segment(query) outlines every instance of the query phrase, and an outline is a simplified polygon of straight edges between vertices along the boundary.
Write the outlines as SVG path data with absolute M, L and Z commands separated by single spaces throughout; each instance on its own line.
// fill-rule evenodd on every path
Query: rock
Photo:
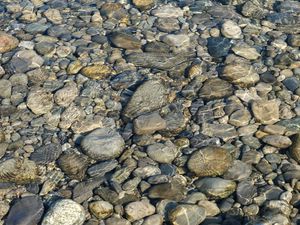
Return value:
M 133 120 L 134 129 L 135 133 L 139 135 L 148 134 L 152 134 L 156 132 L 157 131 L 162 130 L 166 128 L 166 122 L 163 118 L 162 120 L 161 116 L 156 112 L 148 114 L 145 115 L 142 115 Z
M 186 205 L 182 204 L 180 205 L 179 205 L 169 213 L 169 219 L 172 225 L 197 225 L 204 221 L 205 217 L 206 217 L 205 210 L 203 207 L 195 205 Z
M 109 202 L 103 201 L 95 201 L 90 203 L 89 204 L 89 209 L 92 213 L 95 216 L 99 219 L 105 219 L 111 216 L 113 212 L 113 204 L 112 206 Z
M 237 196 L 237 201 L 243 205 L 248 205 L 252 203 L 253 199 L 257 194 L 257 189 L 253 182 L 249 181 L 241 181 L 237 186 L 236 194 Z
M 267 125 L 263 127 L 262 130 L 264 132 L 270 134 L 276 134 L 283 135 L 285 133 L 286 129 L 286 127 L 278 125 Z
M 42 222 L 41 225 L 81 225 L 84 223 L 85 219 L 85 212 L 83 207 L 79 204 L 69 199 L 63 199 L 55 202 L 49 209 L 44 217 Z
M 288 44 L 294 47 L 300 47 L 300 35 L 298 34 L 296 35 L 290 35 L 288 39 Z
M 228 150 L 225 149 L 220 147 L 215 147 L 209 146 L 194 152 L 190 158 L 187 165 L 190 171 L 191 171 L 196 174 L 196 176 L 200 177 L 211 176 L 216 176 L 223 175 L 228 169 L 231 166 L 232 162 L 232 158 Z
M 92 177 L 96 177 L 94 176 L 100 177 L 104 176 L 107 173 L 111 171 L 117 167 L 118 165 L 118 161 L 116 160 L 106 160 L 106 161 L 95 164 L 90 167 L 87 171 L 87 173 Z
M 259 80 L 259 76 L 251 65 L 247 64 L 243 64 L 233 63 L 225 66 L 222 73 L 222 77 L 226 80 L 242 87 L 251 86 L 255 85 Z
M 277 101 L 275 100 L 257 100 L 252 103 L 252 111 L 256 120 L 261 123 L 264 124 L 273 124 L 278 121 L 279 121 L 279 105 Z
M 292 138 L 293 143 L 289 150 L 291 157 L 299 163 L 300 161 L 300 135 L 299 133 L 295 135 Z
M 190 39 L 188 35 L 184 34 L 169 34 L 162 37 L 162 42 L 166 43 L 167 44 L 172 47 L 173 46 L 177 47 L 184 46 L 188 46 L 190 43 Z
M 0 182 L 12 182 L 18 184 L 25 184 L 30 183 L 37 180 L 39 178 L 38 173 L 38 169 L 34 161 L 33 161 L 26 159 L 21 159 L 17 158 L 17 159 L 12 158 L 7 160 L 0 163 Z
M 84 137 L 81 143 L 82 148 L 85 153 L 92 158 L 98 160 L 106 160 L 115 158 L 119 156 L 123 150 L 123 148 L 125 144 L 123 139 L 121 135 L 116 131 L 112 129 L 108 128 L 100 128 L 93 131 Z
M 82 63 L 80 62 L 82 61 L 76 60 L 74 61 L 73 61 L 68 65 L 67 69 L 67 73 L 70 74 L 77 74 L 83 67 Z
M 126 12 L 122 4 L 120 3 L 115 3 L 107 2 L 109 3 L 104 3 L 101 7 L 100 12 L 102 17 L 103 16 L 109 18 L 113 18 L 118 20 L 122 19 L 126 17 Z
M 155 213 L 155 207 L 152 205 L 147 201 L 139 201 L 135 202 L 132 202 L 125 206 L 125 211 L 127 219 L 132 222 L 143 218 L 151 215 Z
M 236 184 L 234 181 L 222 179 L 223 178 L 204 178 L 196 181 L 195 184 L 198 190 L 202 192 L 208 196 L 214 199 L 226 198 L 234 192 L 236 188 Z
M 170 5 L 164 5 L 162 6 L 152 10 L 151 13 L 153 16 L 158 17 L 166 18 L 171 17 L 177 18 L 178 17 L 182 17 L 183 15 L 183 10 L 177 7 L 174 7 Z
M 153 5 L 154 7 L 155 1 L 153 0 L 134 0 L 132 1 L 133 3 L 137 8 L 141 10 L 145 10 L 150 9 Z
M 239 127 L 245 126 L 249 124 L 249 122 L 251 119 L 251 115 L 247 109 L 240 109 L 234 112 L 230 115 L 228 123 L 234 126 Z
M 252 173 L 252 169 L 251 165 L 248 164 L 242 161 L 238 160 L 234 160 L 233 165 L 227 170 L 223 176 L 224 179 L 239 181 L 247 179 L 251 174 Z
M 299 88 L 300 84 L 299 78 L 298 80 L 296 77 L 289 77 L 287 78 L 282 82 L 288 90 L 292 91 L 293 92 L 297 90 Z
M 18 39 L 13 36 L 2 31 L 0 33 L 0 53 L 5 53 L 10 51 L 14 49 L 18 46 L 19 42 Z
M 157 28 L 159 30 L 163 32 L 170 33 L 180 30 L 180 28 L 179 21 L 175 18 L 169 17 L 171 18 L 159 18 L 155 21 L 155 25 Z M 145 49 L 147 51 L 149 51 L 149 47 L 152 46 L 153 48 L 155 44 L 158 44 L 158 48 L 160 43 L 161 42 L 150 42 Z M 160 46 L 164 48 L 164 46 L 162 45 Z M 169 47 L 167 44 L 166 46 L 169 48 Z M 169 50 L 165 51 L 168 52 L 169 52 Z M 151 44 L 152 43 L 154 44 Z
M 81 74 L 89 78 L 99 80 L 103 79 L 107 77 L 112 74 L 112 70 L 109 66 L 105 65 L 90 65 L 92 66 L 88 66 L 81 69 Z
M 261 19 L 265 16 L 265 12 L 264 12 L 262 4 L 259 3 L 261 2 L 248 1 L 243 5 L 241 13 L 244 15 L 244 16 L 256 19 Z
M 12 72 L 18 73 L 22 73 L 27 72 L 33 69 L 40 68 L 44 63 L 44 59 L 40 56 L 33 50 L 22 50 L 17 52 L 16 52 L 14 56 L 12 58 L 9 63 L 10 69 L 11 67 Z
M 10 206 L 8 202 L 2 201 L 0 203 L 0 219 L 2 220 L 3 217 L 9 212 L 10 208 Z
M 108 218 L 105 222 L 105 225 L 131 225 L 131 223 L 127 220 L 123 218 L 113 217 Z
M 211 56 L 215 58 L 223 57 L 228 55 L 229 50 L 231 47 L 230 39 L 225 38 L 221 37 L 210 37 L 206 40 L 208 41 L 207 44 L 208 51 Z
M 0 98 L 10 98 L 12 90 L 12 85 L 10 81 L 5 79 L 1 79 L 0 82 Z
M 140 86 L 137 89 L 134 93 L 127 105 L 124 111 L 124 115 L 130 118 L 134 118 L 143 114 L 151 112 L 160 108 L 167 104 L 167 98 L 168 90 L 162 85 L 160 81 L 152 80 L 150 80 L 145 82 Z
M 80 204 L 81 203 L 87 200 L 93 196 L 94 195 L 93 191 L 95 188 L 100 186 L 104 181 L 104 177 L 94 177 L 96 178 L 89 179 L 85 181 L 83 181 L 77 184 L 76 185 L 73 190 L 73 192 L 72 199 L 78 203 Z
M 232 46 L 232 51 L 237 55 L 238 55 L 250 60 L 254 60 L 260 57 L 260 55 L 255 48 L 249 46 L 244 44 L 245 45 L 237 45 L 233 47 Z
M 35 150 L 30 156 L 30 159 L 34 161 L 38 164 L 43 164 L 45 165 L 52 162 L 56 161 L 62 152 L 62 148 L 60 144 L 50 143 L 51 144 L 44 145 Z
M 78 95 L 79 93 L 79 91 L 75 83 L 71 82 L 68 82 L 63 88 L 58 90 L 55 94 L 54 97 L 55 103 L 56 103 L 60 106 L 65 107 L 69 106 Z
M 34 45 L 36 46 L 34 47 L 38 54 L 43 55 L 51 54 L 55 48 L 55 44 L 54 43 L 46 42 L 40 42 Z
M 182 53 L 178 54 L 159 52 L 145 52 L 141 53 L 132 53 L 127 56 L 126 57 L 127 62 L 132 63 L 136 66 L 138 67 L 151 68 L 155 68 L 163 70 L 169 70 L 173 69 L 175 65 L 179 65 L 185 63 L 183 62 L 188 62 L 194 57 L 195 53 L 193 52 Z
M 226 38 L 237 39 L 241 38 L 242 33 L 241 29 L 235 22 L 231 20 L 228 20 L 222 24 L 221 32 Z
M 300 119 L 299 117 L 295 117 L 291 119 L 282 120 L 275 124 L 278 125 L 286 127 L 288 132 L 291 132 L 296 133 L 300 132 Z
M 213 78 L 205 81 L 202 87 L 199 92 L 198 96 L 201 98 L 202 98 L 207 101 L 227 97 L 232 95 L 233 93 L 233 89 L 232 85 L 228 82 L 224 80 L 217 78 Z
M 206 135 L 210 137 L 216 137 L 221 138 L 224 140 L 228 140 L 234 138 L 238 136 L 238 134 L 234 126 L 227 124 L 214 124 L 204 123 L 202 126 L 202 134 Z
M 61 15 L 59 10 L 58 9 L 54 9 L 51 8 L 47 9 L 44 13 L 45 17 L 51 22 L 54 24 L 61 24 L 63 21 L 63 19 Z
M 51 111 L 51 110 L 53 106 L 53 95 L 42 88 L 35 88 L 30 91 L 27 98 L 27 106 L 34 114 L 39 115 L 45 114 Z
M 119 48 L 130 49 L 137 49 L 141 48 L 141 41 L 137 38 L 131 34 L 130 34 L 123 32 L 113 32 L 110 36 L 109 38 L 112 43 L 117 47 Z
M 163 144 L 161 143 L 155 143 L 147 147 L 147 153 L 151 159 L 160 163 L 171 163 L 176 157 L 179 151 L 175 145 L 170 141 L 168 141 Z
M 143 221 L 142 225 L 162 225 L 163 223 L 163 218 L 162 216 L 158 214 L 153 214 L 155 215 L 152 215 L 144 219 L 144 223 Z
M 203 207 L 205 210 L 205 215 L 208 217 L 212 217 L 218 215 L 220 212 L 220 210 L 215 202 L 213 202 L 206 200 L 201 200 L 196 204 L 199 206 Z
M 27 196 L 17 200 L 12 206 L 9 211 L 5 224 L 10 225 L 25 225 L 38 224 L 40 221 L 42 217 L 44 210 L 44 208 L 42 200 L 39 196 Z
M 264 137 L 263 137 L 262 141 L 265 143 L 275 147 L 282 148 L 286 148 L 293 144 L 292 143 L 292 142 L 289 138 L 289 137 L 278 135 L 268 135 Z

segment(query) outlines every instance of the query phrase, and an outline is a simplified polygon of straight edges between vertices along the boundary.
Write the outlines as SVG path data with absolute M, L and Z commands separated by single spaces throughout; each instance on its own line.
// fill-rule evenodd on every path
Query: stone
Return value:
M 225 148 L 218 147 L 208 146 L 193 153 L 188 162 L 187 165 L 190 171 L 191 171 L 196 174 L 195 175 L 199 177 L 212 176 L 219 176 L 224 174 L 232 164 L 232 158 L 228 150 L 224 149 Z
M 0 204 L 0 219 L 2 220 L 3 217 L 9 212 L 10 208 L 10 207 L 9 203 L 5 201 L 1 201 Z
M 83 207 L 79 204 L 69 199 L 62 199 L 57 201 L 49 208 L 49 209 L 45 215 L 41 224 L 42 225 L 81 225 L 84 223 L 85 219 L 85 212 Z
M 190 43 L 190 39 L 188 35 L 184 34 L 169 34 L 162 37 L 162 42 L 166 43 L 167 44 L 172 47 L 173 46 L 177 47 L 184 46 L 188 46 Z
M 288 44 L 294 47 L 300 47 L 300 35 L 298 34 L 294 34 L 296 35 L 290 35 L 288 39 Z
M 124 18 L 125 16 L 126 18 L 126 11 L 124 9 L 123 5 L 120 3 L 115 3 L 107 2 L 109 3 L 104 3 L 101 7 L 100 12 L 102 17 L 103 16 L 109 18 L 113 18 L 119 20 Z
M 265 15 L 265 11 L 264 13 L 263 7 L 259 2 L 249 1 L 248 1 L 243 5 L 241 13 L 244 15 L 244 16 L 256 19 L 262 19 Z
M 179 151 L 175 145 L 170 141 L 166 141 L 163 145 L 163 143 L 155 143 L 147 147 L 147 153 L 150 158 L 160 163 L 171 163 L 176 157 L 179 152 Z
M 132 202 L 125 206 L 124 211 L 125 209 L 126 217 L 127 219 L 132 222 L 143 218 L 151 215 L 155 213 L 155 207 L 152 205 L 147 201 L 139 201 L 135 202 Z
M 212 217 L 218 215 L 220 212 L 220 210 L 215 202 L 210 201 L 206 200 L 201 200 L 196 204 L 199 206 L 203 207 L 205 210 L 206 217 Z
M 151 14 L 156 17 L 165 18 L 173 17 L 175 18 L 182 17 L 183 15 L 183 10 L 178 7 L 174 7 L 170 5 L 164 5 L 152 10 L 151 9 Z
M 205 217 L 206 217 L 205 210 L 204 208 L 200 206 L 194 205 L 180 204 L 182 205 L 179 205 L 169 213 L 169 219 L 172 225 L 197 225 L 204 221 Z
M 67 69 L 67 73 L 73 75 L 71 74 L 75 74 L 79 73 L 79 72 L 83 67 L 82 63 L 80 62 L 82 61 L 76 60 L 74 61 L 73 61 L 68 65 Z
M 39 196 L 34 195 L 32 196 L 27 196 L 17 200 L 11 207 L 9 211 L 8 215 L 6 219 L 5 224 L 10 225 L 23 225 L 38 224 L 42 218 L 44 210 L 44 206 L 42 200 Z
M 109 37 L 110 41 L 117 47 L 119 48 L 130 49 L 137 49 L 141 48 L 141 41 L 137 38 L 131 34 L 130 34 L 123 32 L 113 32 Z
M 233 47 L 232 46 L 232 50 L 235 54 L 243 57 L 250 60 L 255 60 L 260 57 L 260 55 L 255 48 L 249 46 L 244 44 L 245 45 L 237 45 Z
M 259 76 L 251 65 L 247 64 L 236 63 L 232 63 L 225 66 L 222 73 L 222 78 L 223 78 L 234 84 L 238 85 L 242 87 L 252 86 L 256 84 L 259 80 Z
M 202 98 L 207 101 L 227 97 L 232 95 L 233 93 L 233 86 L 228 82 L 224 80 L 217 78 L 213 78 L 205 81 L 202 87 L 199 92 L 198 96 L 201 98 Z
M 131 223 L 127 220 L 123 218 L 115 217 L 111 217 L 105 220 L 105 225 L 131 225 Z
M 40 42 L 36 44 L 35 45 L 34 49 L 36 50 L 38 54 L 43 55 L 51 54 L 54 50 L 55 49 L 55 45 L 54 43 L 46 42 Z
M 44 13 L 45 17 L 51 22 L 54 24 L 61 24 L 63 21 L 63 19 L 61 15 L 59 10 L 58 9 L 54 9 L 51 8 L 47 9 Z
M 41 164 L 45 165 L 52 162 L 56 161 L 58 159 L 62 152 L 62 148 L 60 144 L 52 143 L 44 145 L 43 145 L 35 150 L 30 156 L 30 159 L 34 161 L 38 164 Z
M 289 77 L 287 78 L 282 82 L 288 90 L 292 91 L 293 92 L 294 92 L 299 88 L 300 84 L 299 78 L 298 80 L 296 77 Z
M 135 133 L 139 135 L 150 134 L 152 134 L 156 132 L 157 131 L 162 130 L 166 128 L 166 121 L 156 112 L 148 114 L 145 115 L 142 115 L 133 120 L 134 129 Z
M 221 28 L 221 32 L 226 38 L 237 39 L 241 38 L 242 33 L 241 29 L 235 22 L 231 20 L 228 20 L 223 23 Z
M 69 82 L 65 84 L 63 88 L 58 90 L 54 95 L 54 100 L 57 105 L 64 107 L 68 107 L 74 100 L 78 95 L 79 93 L 79 91 L 75 83 L 73 82 Z
M 45 114 L 51 111 L 51 110 L 53 106 L 53 95 L 42 88 L 35 88 L 30 91 L 27 98 L 27 106 L 34 114 L 39 115 Z
M 113 71 L 112 70 L 109 66 L 105 65 L 93 65 L 85 67 L 80 70 L 80 73 L 85 76 L 92 79 L 99 80 L 106 78 L 110 75 L 111 75 Z
M 216 137 L 221 138 L 224 140 L 228 140 L 234 138 L 238 136 L 238 134 L 234 126 L 227 124 L 214 124 L 204 123 L 202 126 L 202 134 L 206 135 L 210 137 Z
M 245 126 L 248 125 L 250 120 L 251 120 L 251 116 L 250 112 L 246 109 L 240 109 L 238 110 L 237 110 L 230 115 L 228 123 L 234 126 L 239 127 Z
M 145 10 L 150 9 L 153 5 L 154 7 L 155 1 L 153 0 L 134 0 L 132 1 L 133 3 L 137 8 L 141 10 Z
M 162 225 L 163 223 L 163 218 L 162 216 L 158 214 L 153 214 L 155 215 L 152 215 L 144 219 L 144 223 L 143 221 L 142 225 Z
M 89 204 L 89 209 L 92 213 L 95 216 L 99 219 L 105 219 L 109 217 L 113 214 L 113 204 L 112 206 L 109 202 L 103 201 L 94 201 L 90 203 Z
M 300 160 L 300 135 L 299 133 L 295 135 L 292 138 L 293 143 L 290 147 L 289 152 L 292 158 L 298 162 L 299 164 Z
M 229 196 L 234 192 L 236 188 L 236 184 L 234 181 L 222 179 L 223 178 L 204 178 L 197 180 L 195 183 L 197 189 L 205 194 L 209 197 L 213 199 L 227 198 Z
M 251 108 L 254 116 L 257 121 L 261 123 L 266 125 L 269 124 L 273 124 L 279 121 L 279 105 L 277 101 L 275 100 L 256 100 L 258 101 L 253 101 Z
M 124 110 L 124 115 L 130 118 L 134 118 L 143 114 L 151 112 L 160 108 L 167 104 L 167 97 L 168 91 L 160 81 L 156 80 L 149 80 L 140 85 L 134 93 Z
M 225 38 L 221 37 L 209 37 L 207 40 L 207 46 L 209 54 L 213 57 L 216 58 L 227 56 L 229 51 L 231 47 L 230 39 Z
M 87 173 L 92 177 L 96 177 L 94 176 L 101 177 L 105 175 L 105 174 L 111 171 L 117 167 L 118 165 L 118 161 L 116 160 L 106 160 L 106 161 L 95 164 L 90 167 L 87 171 Z
M 278 135 L 268 135 L 264 137 L 263 136 L 262 141 L 265 143 L 275 147 L 282 148 L 288 148 L 291 144 L 292 146 L 292 142 L 289 137 Z
M 5 53 L 10 51 L 14 49 L 18 46 L 19 42 L 19 40 L 13 36 L 5 32 L 1 31 L 0 32 L 0 53 Z
M 84 152 L 85 153 L 92 158 L 98 160 L 106 160 L 113 159 L 119 156 L 123 150 L 125 143 L 122 137 L 116 130 L 109 128 L 99 128 L 86 135 L 81 142 L 81 146 Z
M 247 179 L 251 174 L 252 173 L 252 169 L 251 165 L 239 160 L 234 160 L 234 161 L 231 167 L 224 173 L 223 178 L 228 180 L 232 180 L 239 181 Z
M 10 98 L 12 90 L 12 85 L 10 81 L 5 79 L 1 79 L 0 82 L 0 97 L 3 98 Z
M 17 52 L 16 52 L 12 58 L 9 63 L 9 65 L 12 71 L 16 73 L 22 73 L 27 72 L 34 69 L 40 68 L 44 63 L 44 59 L 40 56 L 33 50 L 22 50 Z
M 159 30 L 163 32 L 170 33 L 180 30 L 180 28 L 179 21 L 175 18 L 169 17 L 171 18 L 157 18 L 156 22 L 155 20 L 155 25 L 157 28 Z M 154 45 L 150 43 L 154 43 L 155 45 L 155 42 L 150 42 L 147 47 L 147 49 L 148 51 L 150 46 L 154 46 Z M 161 42 L 156 42 L 156 44 L 159 44 Z M 166 46 L 169 48 L 169 47 L 167 44 Z M 161 47 L 163 47 L 162 45 Z
M 243 205 L 248 205 L 252 203 L 253 199 L 257 194 L 257 189 L 253 182 L 249 181 L 241 181 L 237 186 L 236 194 L 237 198 L 237 201 Z

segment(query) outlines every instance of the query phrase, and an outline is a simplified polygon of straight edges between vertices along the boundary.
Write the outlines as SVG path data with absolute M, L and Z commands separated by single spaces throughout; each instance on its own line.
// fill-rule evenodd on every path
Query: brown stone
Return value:
M 17 47 L 19 43 L 18 39 L 9 34 L 8 34 L 4 32 L 0 31 L 0 53 L 4 53 L 9 51 Z

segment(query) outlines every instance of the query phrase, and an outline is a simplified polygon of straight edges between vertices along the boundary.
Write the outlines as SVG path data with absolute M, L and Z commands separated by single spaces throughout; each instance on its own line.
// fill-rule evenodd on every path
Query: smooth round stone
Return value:
M 237 110 L 230 115 L 228 123 L 237 127 L 245 126 L 248 125 L 250 120 L 251 120 L 251 116 L 250 112 L 246 109 L 241 109 Z
M 261 123 L 264 124 L 273 124 L 278 121 L 279 121 L 279 105 L 277 101 L 275 100 L 257 100 L 252 103 L 252 111 L 256 120 Z
M 126 216 L 129 221 L 135 221 L 151 215 L 155 213 L 155 207 L 152 205 L 147 201 L 138 201 L 136 202 L 132 202 L 127 205 L 126 204 L 125 210 Z
M 152 7 L 155 3 L 155 1 L 153 0 L 133 0 L 132 2 L 138 9 L 142 10 L 146 10 Z
M 176 157 L 178 153 L 178 149 L 177 148 L 171 141 L 167 141 L 167 142 L 163 144 L 161 143 L 156 143 L 147 147 L 147 153 L 151 159 L 152 159 L 160 163 L 171 163 Z
M 151 13 L 153 15 L 156 17 L 160 17 L 165 18 L 173 17 L 175 18 L 182 17 L 183 15 L 183 11 L 182 9 L 178 7 L 174 7 L 170 5 L 164 5 L 152 10 Z
M 210 201 L 206 200 L 202 200 L 198 202 L 198 206 L 200 206 L 204 208 L 206 213 L 205 213 L 207 217 L 212 217 L 218 215 L 220 212 L 220 210 L 215 202 Z
M 294 47 L 300 47 L 300 36 L 299 34 L 295 35 L 297 34 L 293 35 L 290 35 L 288 39 L 288 44 Z
M 53 106 L 53 95 L 45 90 L 46 89 L 39 88 L 37 88 L 30 91 L 27 98 L 27 105 L 28 107 L 34 114 L 39 115 L 45 114 L 51 111 L 51 110 Z
M 81 143 L 82 148 L 85 153 L 92 158 L 98 160 L 106 160 L 115 158 L 119 156 L 123 150 L 125 143 L 121 135 L 115 130 L 108 128 L 100 128 L 93 131 L 83 138 L 83 139 Z
M 223 178 L 204 178 L 196 181 L 195 184 L 198 190 L 202 192 L 211 198 L 215 199 L 226 198 L 234 192 L 236 188 L 236 184 L 234 181 L 222 179 Z
M 1 79 L 0 82 L 0 97 L 3 98 L 10 98 L 12 90 L 12 85 L 10 81 L 5 79 Z
M 103 201 L 94 201 L 89 204 L 89 208 L 93 215 L 95 216 L 99 219 L 103 219 L 107 218 L 112 215 L 113 211 L 113 204 L 112 206 L 109 202 Z
M 222 24 L 221 32 L 225 37 L 233 39 L 239 39 L 241 37 L 242 33 L 241 29 L 235 22 L 231 20 L 228 20 Z
M 18 39 L 13 36 L 2 31 L 0 33 L 0 53 L 3 53 L 8 52 L 12 50 L 17 47 L 19 43 Z
M 256 186 L 254 186 L 253 182 L 249 181 L 243 181 L 238 184 L 236 192 L 237 197 L 237 201 L 243 205 L 247 205 L 251 204 L 253 199 L 257 194 L 257 190 Z
M 156 131 L 165 129 L 167 124 L 166 123 L 166 122 L 157 112 L 145 115 L 142 115 L 138 117 L 133 121 L 134 129 L 135 133 L 139 135 L 147 134 L 151 134 L 155 132 Z
M 282 148 L 286 148 L 293 144 L 289 137 L 278 135 L 267 135 L 261 140 L 265 143 L 275 147 Z
M 65 107 L 69 106 L 78 95 L 79 93 L 79 91 L 75 83 L 73 82 L 69 82 L 61 89 L 60 89 L 54 94 L 54 98 L 55 102 L 56 103 L 60 106 Z
M 185 46 L 189 45 L 190 39 L 188 35 L 182 34 L 168 34 L 162 38 L 162 41 L 170 46 L 180 47 L 181 46 Z
M 211 56 L 217 58 L 221 57 L 229 55 L 228 54 L 229 50 L 231 47 L 230 39 L 225 38 L 221 37 L 211 37 L 206 40 L 208 40 L 207 45 L 208 51 Z
M 233 86 L 228 82 L 224 80 L 217 78 L 212 78 L 214 79 L 209 79 L 205 81 L 202 87 L 199 92 L 199 97 L 202 98 L 207 101 L 222 98 L 227 97 L 232 95 L 233 93 Z
M 300 135 L 299 133 L 295 135 L 292 138 L 293 143 L 289 150 L 291 157 L 299 163 L 300 163 Z
M 37 52 L 38 53 L 41 55 L 46 55 L 50 53 L 55 49 L 55 45 L 54 43 L 44 42 L 40 42 L 35 45 L 35 49 Z
M 38 224 L 40 221 L 42 217 L 44 210 L 43 202 L 39 196 L 28 196 L 17 200 L 12 206 L 9 211 L 9 213 L 5 222 L 5 224 L 10 225 L 25 225 Z
M 233 180 L 238 181 L 247 179 L 251 174 L 252 173 L 252 169 L 251 165 L 248 164 L 242 161 L 238 160 L 234 160 L 233 164 L 227 171 L 223 176 L 224 179 Z
M 137 38 L 131 34 L 130 34 L 123 32 L 115 32 L 111 34 L 109 38 L 110 40 L 115 46 L 119 48 L 130 49 L 137 49 L 141 48 L 141 41 Z
M 131 225 L 131 223 L 127 220 L 123 218 L 113 217 L 111 217 L 105 220 L 105 225 Z
M 243 57 L 250 60 L 254 60 L 260 57 L 260 55 L 257 51 L 256 49 L 246 45 L 239 45 L 232 47 L 232 50 L 235 54 Z
M 40 68 L 44 63 L 44 59 L 40 56 L 33 50 L 20 50 L 22 51 L 18 51 L 12 58 L 10 62 L 10 66 L 13 68 L 14 72 L 21 73 L 23 73 L 29 71 L 33 69 Z
M 63 200 L 59 200 L 52 205 L 45 215 L 41 225 L 81 225 L 84 223 L 85 219 L 85 212 L 83 207 L 79 204 L 69 199 L 61 199 Z
M 109 66 L 105 65 L 90 65 L 92 66 L 88 66 L 81 69 L 81 74 L 89 78 L 98 80 L 103 79 L 107 77 L 112 74 L 112 70 Z
M 204 221 L 205 217 L 206 217 L 205 210 L 203 207 L 195 205 L 187 205 L 181 204 L 183 205 L 179 205 L 174 209 L 170 212 L 168 216 L 170 221 L 172 225 L 197 225 Z
M 145 217 L 144 223 L 143 221 L 142 225 L 162 225 L 163 223 L 163 218 L 162 216 L 158 214 L 155 214 L 150 216 L 146 218 Z
M 193 153 L 187 164 L 190 171 L 191 171 L 196 174 L 196 176 L 200 177 L 211 176 L 217 176 L 222 175 L 228 170 L 232 163 L 232 157 L 229 152 L 229 151 L 223 148 L 219 147 L 207 147 L 202 149 L 201 149 Z

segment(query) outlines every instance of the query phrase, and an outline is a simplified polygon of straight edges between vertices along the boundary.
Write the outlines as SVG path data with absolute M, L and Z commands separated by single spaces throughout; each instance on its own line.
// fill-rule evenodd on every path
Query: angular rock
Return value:
M 33 50 L 22 50 L 15 53 L 15 54 L 10 61 L 9 64 L 11 71 L 17 73 L 22 73 L 27 72 L 33 69 L 40 68 L 44 63 L 44 59 L 40 56 Z
M 63 22 L 63 18 L 62 17 L 59 10 L 57 9 L 53 9 L 51 8 L 47 10 L 44 13 L 45 17 L 51 22 L 54 24 L 61 24 Z
M 53 95 L 42 88 L 35 88 L 29 92 L 27 99 L 27 105 L 31 110 L 34 114 L 39 115 L 45 114 L 51 111 L 51 110 L 53 106 Z
M 41 225 L 81 225 L 84 223 L 85 219 L 85 212 L 83 207 L 79 204 L 69 199 L 63 199 L 55 202 L 50 208 L 47 212 L 42 221 Z
M 132 222 L 143 218 L 151 215 L 155 213 L 155 207 L 152 205 L 147 201 L 139 201 L 135 202 L 132 202 L 125 206 L 125 211 L 127 219 Z
M 216 176 L 223 175 L 228 169 L 231 166 L 232 162 L 232 157 L 229 152 L 229 151 L 223 148 L 219 147 L 211 147 L 209 146 L 194 152 L 190 158 L 187 165 L 189 169 L 199 177 L 212 176 Z
M 234 126 L 227 124 L 214 124 L 204 123 L 202 126 L 202 134 L 206 135 L 210 137 L 216 137 L 221 138 L 224 140 L 228 140 L 234 138 L 238 136 L 238 134 Z
M 141 42 L 139 39 L 132 35 L 124 32 L 113 32 L 110 36 L 109 38 L 112 43 L 117 47 L 119 48 L 130 49 L 137 49 L 141 48 Z
M 204 178 L 196 181 L 195 184 L 198 190 L 202 192 L 208 196 L 214 199 L 226 198 L 234 192 L 236 188 L 236 184 L 234 181 L 222 179 L 223 178 Z
M 64 88 L 58 90 L 54 95 L 54 99 L 56 103 L 60 106 L 65 107 L 69 106 L 78 95 L 79 93 L 79 91 L 75 83 L 71 82 L 68 82 L 64 87 Z
M 206 217 L 205 210 L 203 207 L 195 205 L 181 204 L 182 205 L 179 205 L 169 213 L 169 219 L 172 225 L 197 225 L 201 223 L 205 218 Z
M 26 196 L 16 201 L 12 206 L 6 219 L 5 224 L 10 225 L 25 225 L 38 224 L 40 221 L 42 217 L 44 210 L 44 206 L 42 200 L 39 196 Z
M 238 85 L 242 87 L 252 86 L 256 84 L 259 80 L 259 76 L 251 65 L 247 64 L 243 64 L 233 63 L 225 66 L 223 70 L 222 77 L 232 83 Z
M 115 130 L 108 128 L 100 128 L 93 131 L 86 136 L 85 136 L 81 142 L 81 145 L 84 152 L 89 156 L 94 159 L 99 160 L 106 160 L 115 158 L 119 156 L 123 150 L 125 143 L 121 135 Z
M 175 159 L 177 155 L 179 150 L 177 148 L 171 141 L 168 141 L 163 144 L 161 143 L 156 143 L 147 147 L 147 153 L 151 159 L 160 163 L 170 163 Z
M 62 152 L 62 148 L 60 144 L 50 143 L 51 144 L 44 145 L 35 150 L 30 156 L 30 159 L 34 161 L 38 164 L 47 164 L 51 162 L 56 161 Z
M 275 100 L 257 100 L 259 101 L 254 101 L 252 104 L 252 111 L 256 120 L 261 123 L 264 124 L 273 124 L 279 120 L 279 105 L 277 101 Z
M 264 137 L 263 137 L 262 141 L 265 143 L 275 147 L 282 148 L 286 148 L 293 144 L 289 137 L 278 135 L 268 135 Z
M 153 80 L 149 80 L 144 83 L 140 86 L 138 88 L 134 93 L 127 105 L 124 111 L 124 115 L 130 118 L 134 118 L 145 113 L 148 113 L 158 109 L 162 107 L 167 104 L 167 98 L 168 90 L 162 85 L 160 81 Z
M 0 53 L 5 53 L 10 51 L 14 49 L 18 46 L 19 42 L 18 39 L 13 36 L 2 31 L 0 31 Z
M 214 79 L 209 79 L 205 81 L 203 85 L 198 94 L 200 98 L 204 98 L 203 99 L 208 101 L 221 98 L 227 97 L 232 95 L 233 93 L 233 86 L 228 82 L 224 80 L 217 78 L 212 78 Z
M 254 60 L 260 57 L 260 55 L 255 48 L 245 45 L 238 45 L 233 47 L 232 46 L 232 50 L 235 54 L 243 57 L 250 60 Z
M 135 133 L 139 135 L 147 134 L 151 134 L 157 131 L 162 130 L 166 128 L 166 121 L 160 117 L 159 113 L 154 112 L 154 113 L 143 115 L 142 115 L 138 117 L 133 121 L 134 129 Z

